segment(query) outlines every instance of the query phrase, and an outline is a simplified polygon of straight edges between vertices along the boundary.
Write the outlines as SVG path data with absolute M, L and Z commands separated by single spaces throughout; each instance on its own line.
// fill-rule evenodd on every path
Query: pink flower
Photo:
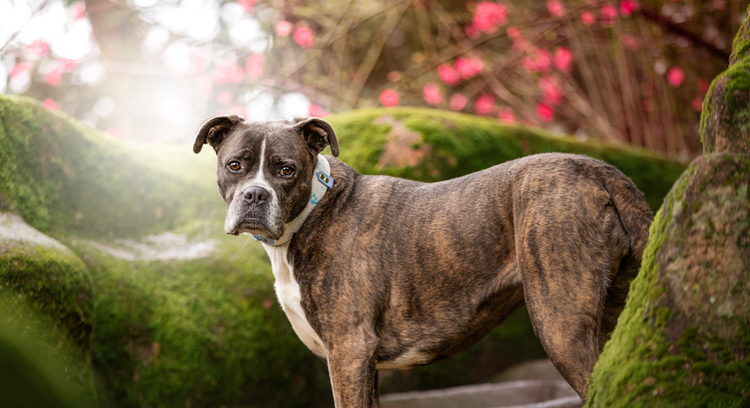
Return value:
M 554 57 L 554 66 L 559 70 L 563 72 L 570 72 L 573 59 L 573 55 L 571 51 L 565 47 L 558 47 L 555 52 Z
M 26 53 L 32 58 L 36 59 L 40 58 L 44 56 L 48 53 L 49 49 L 49 45 L 44 41 L 40 39 L 34 41 L 30 44 L 25 47 Z
M 622 35 L 622 41 L 623 45 L 627 47 L 627 48 L 634 49 L 638 48 L 639 44 L 638 40 L 633 37 L 629 35 L 625 34 L 626 35 Z
M 583 11 L 580 16 L 581 22 L 585 25 L 590 26 L 594 24 L 596 20 L 596 17 L 594 13 L 590 11 Z
M 60 68 L 59 67 L 55 67 L 55 68 L 45 74 L 44 79 L 45 77 L 45 82 L 52 86 L 56 86 L 60 85 L 62 77 L 62 72 Z
M 400 80 L 401 78 L 401 74 L 397 71 L 390 71 L 386 74 L 386 78 L 387 78 L 389 82 L 396 82 Z
M 308 110 L 308 116 L 322 118 L 327 116 L 331 113 L 323 109 L 318 105 L 314 103 L 310 103 Z
M 701 97 L 696 96 L 692 101 L 691 105 L 692 105 L 693 110 L 697 112 L 700 112 L 702 109 L 703 98 Z
M 199 77 L 195 81 L 198 91 L 199 95 L 205 98 L 209 97 L 211 94 L 213 85 L 213 81 L 210 75 L 203 75 Z
M 283 37 L 287 37 L 292 31 L 293 26 L 291 22 L 284 20 L 278 22 L 275 26 L 275 31 L 278 36 Z
M 530 72 L 537 72 L 539 68 L 539 67 L 535 59 L 531 56 L 527 56 L 522 60 L 522 64 L 523 68 Z
M 293 38 L 296 43 L 300 45 L 301 48 L 306 49 L 310 49 L 314 44 L 314 35 L 312 29 L 306 26 L 300 26 L 294 31 Z
M 554 109 L 548 105 L 543 103 L 538 103 L 536 106 L 536 111 L 537 115 L 541 121 L 546 123 L 551 121 L 554 119 L 555 113 Z
M 603 24 L 609 25 L 613 24 L 617 16 L 617 11 L 614 6 L 608 4 L 604 4 L 600 10 L 601 20 Z
M 218 63 L 214 70 L 214 79 L 217 84 L 221 85 L 229 83 L 239 83 L 244 77 L 244 72 L 242 68 L 236 65 L 233 61 L 225 60 Z
M 676 66 L 670 68 L 667 74 L 667 79 L 672 87 L 679 87 L 683 82 L 685 78 L 685 72 L 680 68 Z
M 423 97 L 426 102 L 431 105 L 437 105 L 441 103 L 443 99 L 443 96 L 439 88 L 436 84 L 429 82 L 424 86 L 422 94 Z
M 551 68 L 552 64 L 552 56 L 550 52 L 544 49 L 538 49 L 534 56 L 537 66 L 540 71 L 548 72 Z
M 528 50 L 533 49 L 533 45 L 528 41 L 522 37 L 518 37 L 520 38 L 515 39 L 513 45 L 513 49 L 518 52 L 520 53 L 525 52 Z
M 51 111 L 55 111 L 59 110 L 59 106 L 58 105 L 53 99 L 49 98 L 47 98 L 42 102 L 42 106 L 47 109 Z
M 64 58 L 59 61 L 61 69 L 65 72 L 71 72 L 76 69 L 78 65 L 78 61 Z
M 517 27 L 513 26 L 509 26 L 506 30 L 506 33 L 509 38 L 514 40 L 520 37 L 520 31 Z
M 548 0 L 547 2 L 547 6 L 549 11 L 552 16 L 559 17 L 563 16 L 565 14 L 565 10 L 563 5 L 557 0 Z
M 480 37 L 480 33 L 481 34 L 477 28 L 472 25 L 467 25 L 464 29 L 466 36 L 470 39 L 474 40 Z
M 702 95 L 705 95 L 707 92 L 709 88 L 709 82 L 702 78 L 698 80 L 698 88 Z
M 399 102 L 399 96 L 398 92 L 392 89 L 385 89 L 380 93 L 379 98 L 382 105 L 386 107 L 390 107 L 397 106 Z
M 480 58 L 476 57 L 467 58 L 459 57 L 455 63 L 455 67 L 462 79 L 469 79 L 480 73 L 484 68 L 484 63 Z
M 514 124 L 516 121 L 515 116 L 513 111 L 510 107 L 506 106 L 501 106 L 498 111 L 498 120 L 503 123 L 509 125 Z
M 205 54 L 205 50 L 198 48 L 191 48 L 189 52 L 189 68 L 183 73 L 186 75 L 193 75 L 201 73 L 205 71 L 208 63 Z
M 466 105 L 468 102 L 468 100 L 464 95 L 460 94 L 454 94 L 451 98 L 449 102 L 449 106 L 452 110 L 459 111 L 463 109 Z
M 116 138 L 120 138 L 121 137 L 121 133 L 120 129 L 115 126 L 109 126 L 105 131 L 105 133 L 109 134 L 111 136 Z
M 71 8 L 70 12 L 73 19 L 75 21 L 82 19 L 85 17 L 85 3 L 75 3 Z
M 474 107 L 477 114 L 483 116 L 490 114 L 494 108 L 495 101 L 494 97 L 488 94 L 481 94 L 475 102 Z
M 19 63 L 14 65 L 14 66 L 9 74 L 10 78 L 14 78 L 21 74 L 26 73 L 31 71 L 33 67 L 32 63 L 28 62 L 23 62 L 25 63 Z
M 459 73 L 452 65 L 445 63 L 439 65 L 437 69 L 437 73 L 442 82 L 449 86 L 453 86 L 457 85 L 460 81 L 460 77 Z
M 263 76 L 265 59 L 264 55 L 256 53 L 251 55 L 247 57 L 245 65 L 245 70 L 250 78 L 256 80 L 260 79 Z
M 472 20 L 472 26 L 480 32 L 494 33 L 497 29 L 497 27 L 506 23 L 507 21 L 507 12 L 503 5 L 494 2 L 486 1 L 482 1 L 477 4 Z
M 619 9 L 621 15 L 625 17 L 627 17 L 633 13 L 633 12 L 639 8 L 639 4 L 636 1 L 632 0 L 624 0 L 620 2 Z
M 236 3 L 243 7 L 243 12 L 246 13 L 250 12 L 257 1 L 258 0 L 240 0 Z
M 563 96 L 562 90 L 555 79 L 551 77 L 543 77 L 538 80 L 538 85 L 542 92 L 543 100 L 546 104 L 552 105 L 556 105 L 562 100 Z
M 227 91 L 221 91 L 216 95 L 216 99 L 219 104 L 223 106 L 229 105 L 232 101 L 232 94 Z

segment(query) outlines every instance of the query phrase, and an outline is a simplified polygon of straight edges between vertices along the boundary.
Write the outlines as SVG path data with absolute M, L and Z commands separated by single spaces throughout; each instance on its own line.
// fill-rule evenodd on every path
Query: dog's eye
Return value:
M 289 176 L 293 174 L 294 173 L 294 169 L 292 167 L 288 166 L 283 166 L 281 169 L 281 174 L 285 176 Z
M 241 168 L 241 166 L 239 162 L 237 161 L 232 161 L 227 164 L 227 168 L 231 171 L 235 172 L 240 170 Z

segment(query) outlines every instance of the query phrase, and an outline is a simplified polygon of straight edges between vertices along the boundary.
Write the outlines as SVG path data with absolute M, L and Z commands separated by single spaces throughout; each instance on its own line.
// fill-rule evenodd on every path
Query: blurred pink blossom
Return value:
M 229 60 L 225 60 L 218 63 L 214 70 L 214 78 L 215 82 L 219 85 L 230 83 L 239 83 L 244 77 L 244 72 L 242 68 L 233 62 Z
M 52 86 L 59 86 L 61 82 L 62 76 L 62 70 L 58 67 L 56 67 L 51 70 L 45 74 L 44 78 L 46 83 L 47 83 Z
M 463 109 L 466 105 L 468 102 L 468 100 L 464 95 L 460 94 L 454 94 L 451 98 L 449 102 L 449 106 L 452 110 L 459 111 Z
M 705 95 L 707 92 L 709 88 L 709 84 L 707 80 L 701 78 L 701 79 L 698 80 L 698 90 L 702 93 L 700 94 Z
M 229 105 L 232 101 L 232 96 L 230 92 L 226 91 L 221 91 L 216 95 L 216 99 L 219 104 L 223 106 Z
M 201 48 L 191 48 L 189 52 L 189 67 L 185 74 L 188 75 L 194 75 L 202 73 L 206 70 L 208 63 L 205 50 Z
M 276 34 L 282 37 L 287 37 L 292 32 L 293 26 L 291 22 L 284 20 L 278 22 L 275 26 L 275 30 Z
M 633 37 L 629 35 L 625 34 L 626 35 L 622 35 L 622 42 L 624 46 L 631 49 L 635 49 L 639 47 L 639 43 L 638 40 Z
M 111 136 L 116 138 L 120 138 L 121 137 L 121 133 L 120 129 L 115 126 L 109 126 L 105 131 L 105 133 L 109 134 Z
M 583 11 L 580 16 L 581 22 L 585 25 L 589 26 L 593 25 L 596 21 L 596 17 L 594 13 L 590 11 Z
M 538 49 L 534 55 L 535 60 L 540 71 L 547 72 L 551 70 L 552 64 L 552 55 L 548 50 L 544 49 Z
M 522 64 L 523 68 L 530 72 L 537 72 L 539 68 L 537 63 L 535 59 L 531 56 L 527 56 L 522 60 Z
M 318 105 L 314 103 L 310 103 L 308 110 L 308 116 L 322 118 L 330 115 L 330 112 L 326 111 Z
M 439 87 L 434 83 L 428 82 L 423 89 L 422 95 L 425 101 L 431 105 L 436 105 L 441 103 L 443 99 L 443 96 L 441 92 Z
M 639 4 L 633 0 L 622 0 L 619 5 L 619 11 L 621 16 L 627 17 L 631 15 L 635 11 L 639 8 Z
M 386 74 L 386 78 L 387 78 L 389 82 L 396 82 L 401 79 L 401 74 L 397 71 L 390 71 Z
M 22 62 L 24 63 L 19 63 L 14 65 L 14 66 L 9 74 L 10 78 L 14 78 L 24 73 L 30 72 L 33 68 L 33 64 L 29 62 Z
M 53 99 L 49 98 L 47 98 L 42 102 L 42 106 L 47 109 L 51 111 L 55 111 L 59 110 L 59 106 L 58 105 Z
M 296 43 L 300 45 L 301 48 L 306 49 L 310 49 L 314 44 L 314 35 L 312 29 L 306 26 L 300 26 L 294 31 L 293 38 Z
M 555 50 L 554 59 L 554 66 L 559 70 L 563 72 L 570 72 L 573 59 L 573 53 L 568 48 L 564 47 L 559 47 Z
M 26 53 L 32 58 L 36 59 L 40 58 L 44 56 L 49 52 L 49 46 L 44 40 L 38 39 L 33 41 L 28 45 L 25 48 Z
M 476 57 L 465 58 L 460 56 L 455 63 L 455 67 L 462 79 L 469 79 L 482 72 L 484 68 L 484 62 L 480 58 Z
M 482 1 L 477 3 L 472 20 L 472 26 L 480 32 L 493 33 L 497 31 L 497 28 L 507 22 L 507 12 L 504 6 L 501 4 L 489 1 Z
M 71 16 L 75 22 L 76 21 L 82 19 L 85 17 L 85 3 L 77 3 L 72 6 L 70 10 Z
M 563 93 L 561 88 L 558 84 L 556 79 L 552 77 L 541 77 L 537 83 L 542 92 L 543 100 L 546 104 L 552 105 L 556 105 L 561 101 L 563 97 Z
M 604 4 L 600 10 L 601 20 L 603 24 L 609 25 L 613 24 L 617 16 L 617 11 L 613 5 L 609 4 Z
M 494 108 L 495 101 L 494 97 L 488 94 L 481 94 L 475 102 L 474 106 L 475 110 L 478 115 L 483 116 L 490 114 Z
M 544 103 L 538 103 L 536 106 L 536 111 L 537 115 L 541 121 L 546 123 L 551 121 L 554 119 L 555 113 L 554 109 L 548 105 Z
M 442 82 L 449 86 L 453 86 L 457 85 L 460 81 L 460 74 L 452 65 L 445 63 L 439 65 L 437 69 L 437 73 Z
M 464 29 L 465 34 L 468 38 L 473 40 L 479 38 L 481 33 L 477 29 L 477 28 L 472 25 L 467 25 Z
M 380 93 L 379 98 L 382 105 L 386 107 L 390 107 L 397 106 L 399 102 L 399 96 L 398 92 L 392 89 L 385 89 Z
M 245 65 L 245 70 L 250 78 L 256 80 L 260 79 L 263 75 L 264 71 L 265 56 L 263 54 L 255 53 L 247 57 Z
M 501 106 L 498 111 L 498 120 L 503 123 L 509 125 L 514 124 L 516 121 L 515 116 L 513 111 L 510 107 L 506 106 Z
M 696 96 L 692 101 L 691 105 L 692 105 L 693 110 L 697 112 L 700 112 L 702 109 L 703 98 L 701 97 Z
M 61 69 L 65 72 L 70 72 L 74 71 L 77 67 L 78 65 L 78 61 L 69 59 L 62 58 L 59 62 L 60 64 Z
M 506 33 L 509 38 L 514 40 L 520 37 L 520 31 L 517 27 L 513 26 L 508 26 L 506 30 Z
M 524 38 L 519 36 L 518 38 L 514 40 L 513 47 L 514 50 L 520 53 L 528 51 L 533 49 L 534 48 L 532 44 Z
M 245 13 L 249 13 L 252 9 L 257 0 L 240 0 L 236 3 L 243 7 L 243 12 Z
M 551 15 L 556 17 L 560 17 L 564 15 L 565 13 L 565 9 L 561 2 L 557 0 L 548 0 L 547 3 L 547 7 Z
M 683 82 L 685 78 L 685 72 L 679 67 L 675 66 L 670 68 L 667 74 L 667 79 L 669 83 L 672 87 L 679 87 Z

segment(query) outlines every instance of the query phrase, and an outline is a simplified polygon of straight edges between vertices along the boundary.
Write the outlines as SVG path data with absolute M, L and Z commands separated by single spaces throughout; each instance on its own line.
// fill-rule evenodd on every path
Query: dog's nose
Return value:
M 261 187 L 256 186 L 252 186 L 243 191 L 243 196 L 246 202 L 250 205 L 259 205 L 265 203 L 268 199 L 270 194 L 267 190 Z

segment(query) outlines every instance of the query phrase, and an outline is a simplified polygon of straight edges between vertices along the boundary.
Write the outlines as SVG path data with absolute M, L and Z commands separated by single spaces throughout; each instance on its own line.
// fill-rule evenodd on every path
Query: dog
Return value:
M 254 123 L 233 115 L 214 117 L 203 124 L 196 137 L 193 151 L 198 154 L 206 143 L 217 153 L 217 185 L 228 208 L 224 228 L 229 235 L 248 234 L 261 241 L 271 260 L 278 300 L 301 341 L 328 364 L 336 408 L 378 406 L 377 369 L 406 369 L 451 357 L 474 344 L 519 307 L 526 304 L 535 333 L 556 368 L 585 402 L 588 377 L 623 308 L 631 280 L 637 275 L 653 215 L 637 187 L 615 167 L 582 155 L 551 153 L 528 156 L 452 180 L 426 183 L 390 177 L 362 175 L 338 159 L 339 145 L 332 125 L 318 117 Z M 320 154 L 329 145 L 334 157 Z

